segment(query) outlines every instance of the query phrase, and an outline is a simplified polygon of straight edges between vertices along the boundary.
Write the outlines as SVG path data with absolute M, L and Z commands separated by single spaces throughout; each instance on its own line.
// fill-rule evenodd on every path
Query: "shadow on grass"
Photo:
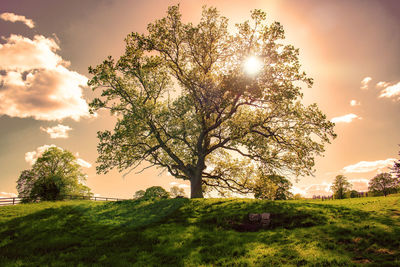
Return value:
M 100 204 L 78 203 L 41 210 L 26 216 L 19 217 L 0 224 L 0 266 L 11 266 L 81 265 L 90 266 L 178 266 L 221 265 L 248 266 L 293 265 L 350 266 L 360 263 L 382 264 L 395 266 L 399 264 L 399 240 L 400 229 L 396 221 L 359 210 L 337 206 L 308 203 L 278 202 L 234 199 L 230 200 L 200 200 L 172 199 L 174 200 L 109 202 Z M 273 229 L 265 230 L 255 233 L 239 233 L 229 228 L 228 220 L 242 220 L 250 212 L 254 213 L 269 212 L 273 214 Z

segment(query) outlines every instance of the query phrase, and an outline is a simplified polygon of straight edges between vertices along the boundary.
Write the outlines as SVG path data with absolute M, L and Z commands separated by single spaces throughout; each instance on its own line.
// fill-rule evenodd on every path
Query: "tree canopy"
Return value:
M 345 198 L 347 193 L 349 193 L 352 186 L 347 180 L 347 178 L 343 175 L 337 175 L 331 187 L 332 192 L 333 191 L 335 200 L 336 199 L 343 199 Z
M 81 172 L 81 166 L 77 163 L 76 158 L 71 152 L 55 147 L 49 147 L 36 161 L 30 170 L 23 170 L 17 182 L 17 189 L 19 196 L 26 202 L 40 200 L 62 200 L 66 195 L 87 196 L 91 194 L 89 188 L 82 183 L 86 180 L 86 175 Z
M 255 198 L 261 199 L 280 200 L 285 200 L 293 198 L 293 194 L 289 191 L 292 185 L 290 181 L 284 177 L 279 175 L 268 175 L 266 176 L 261 176 L 255 181 L 253 190 Z
M 182 22 L 179 6 L 170 6 L 166 17 L 149 24 L 147 34 L 132 33 L 127 36 L 125 53 L 117 60 L 109 57 L 96 67 L 89 67 L 89 71 L 93 76 L 89 83 L 93 90 L 100 89 L 102 94 L 91 102 L 91 110 L 107 109 L 118 118 L 113 131 L 106 130 L 98 133 L 98 173 L 105 173 L 115 167 L 121 171 L 138 167 L 144 162 L 166 170 L 174 177 L 191 181 L 191 198 L 203 197 L 203 187 L 226 189 L 241 193 L 251 193 L 252 182 L 259 172 L 272 174 L 309 175 L 313 173 L 314 157 L 323 153 L 325 144 L 334 136 L 333 125 L 315 104 L 304 106 L 301 102 L 302 96 L 301 85 L 312 86 L 313 80 L 300 70 L 299 50 L 290 45 L 283 45 L 284 31 L 279 22 L 266 23 L 266 14 L 260 10 L 251 11 L 251 20 L 236 25 L 236 32 L 228 31 L 228 19 L 220 15 L 216 8 L 204 8 L 198 25 Z
M 134 199 L 140 199 L 144 197 L 145 191 L 143 190 L 138 190 L 138 192 L 137 190 L 133 196 Z
M 369 188 L 368 186 L 369 191 L 376 193 L 380 193 L 386 196 L 391 193 L 393 193 L 397 192 L 398 187 L 400 184 L 400 178 L 393 176 L 389 173 L 381 173 L 377 175 L 374 178 L 369 181 Z
M 163 188 L 160 186 L 154 186 L 147 188 L 143 196 L 144 199 L 164 198 L 168 198 L 169 197 L 169 193 Z
M 183 188 L 176 186 L 172 186 L 170 189 L 170 196 L 174 198 L 179 197 L 185 197 L 185 192 Z

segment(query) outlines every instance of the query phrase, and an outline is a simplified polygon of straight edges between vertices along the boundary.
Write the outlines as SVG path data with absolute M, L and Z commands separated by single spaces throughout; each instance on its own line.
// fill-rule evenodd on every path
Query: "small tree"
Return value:
M 331 185 L 331 190 L 332 190 L 334 194 L 334 198 L 339 199 L 344 199 L 351 188 L 353 186 L 348 182 L 346 177 L 342 175 L 337 175 L 334 181 L 332 187 Z
M 163 188 L 160 186 L 153 186 L 151 187 L 146 189 L 146 190 L 143 197 L 145 199 L 150 199 L 163 198 L 167 198 L 169 197 L 169 193 Z
M 32 199 L 32 195 L 31 193 L 37 178 L 35 174 L 32 170 L 25 170 L 23 171 L 22 171 L 18 180 L 17 181 L 17 185 L 18 197 L 22 198 L 22 202 L 28 202 Z
M 185 196 L 185 192 L 184 189 L 177 186 L 174 186 L 170 188 L 170 193 L 171 197 L 175 198 L 176 197 L 183 197 Z
M 379 193 L 383 194 L 385 196 L 391 193 L 395 193 L 397 190 L 399 185 L 400 179 L 400 178 L 393 176 L 389 173 L 381 173 L 377 175 L 374 178 L 369 181 L 369 188 L 368 186 L 369 191 L 373 192 L 374 194 Z
M 358 198 L 359 196 L 359 195 L 358 191 L 354 190 L 351 190 L 349 194 L 349 197 L 352 198 Z
M 299 193 L 298 193 L 294 195 L 293 198 L 295 200 L 301 200 L 305 198 Z
M 292 185 L 290 181 L 284 177 L 279 175 L 265 175 L 267 176 L 261 175 L 255 182 L 253 189 L 254 197 L 260 199 L 280 200 L 284 200 L 289 199 L 293 197 L 292 193 L 289 191 Z
M 77 159 L 71 152 L 54 147 L 49 147 L 36 161 L 30 170 L 23 170 L 17 182 L 17 190 L 24 203 L 25 202 L 40 200 L 59 200 L 64 199 L 66 195 L 86 196 L 91 195 L 89 188 L 82 183 L 86 180 L 86 175 L 81 172 L 81 166 L 77 163 Z
M 392 167 L 392 171 L 396 177 L 400 179 L 400 160 L 399 160 L 395 162 L 393 168 Z M 400 151 L 399 154 L 400 156 Z
M 135 199 L 140 199 L 144 197 L 145 193 L 145 191 L 143 190 L 139 190 L 137 191 L 136 191 L 133 197 Z

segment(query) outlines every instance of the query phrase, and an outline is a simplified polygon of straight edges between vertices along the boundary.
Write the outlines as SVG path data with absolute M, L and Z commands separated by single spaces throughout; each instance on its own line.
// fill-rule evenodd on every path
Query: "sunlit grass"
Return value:
M 205 199 L 199 200 L 177 199 L 150 201 L 99 202 L 79 201 L 49 202 L 0 207 L 0 266 L 79 266 L 166 266 L 272 266 L 299 266 L 303 265 L 320 266 L 351 266 L 361 264 L 400 266 L 400 196 L 323 201 L 265 201 L 245 199 Z M 242 222 L 249 212 L 269 212 L 273 214 L 271 228 L 255 232 L 238 232 L 232 229 L 231 221 Z

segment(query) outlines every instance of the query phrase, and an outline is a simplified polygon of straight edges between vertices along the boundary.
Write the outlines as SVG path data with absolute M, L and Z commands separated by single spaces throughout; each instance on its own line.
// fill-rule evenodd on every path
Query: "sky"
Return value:
M 87 67 L 99 65 L 108 55 L 118 58 L 124 51 L 124 38 L 131 32 L 146 33 L 147 24 L 165 16 L 168 6 L 179 3 L 184 22 L 198 22 L 203 5 L 214 6 L 229 19 L 230 25 L 249 19 L 250 11 L 257 8 L 266 11 L 269 22 L 278 21 L 284 26 L 287 42 L 300 49 L 300 60 L 303 70 L 315 80 L 313 88 L 304 88 L 304 104 L 316 103 L 332 122 L 336 122 L 335 131 L 338 136 L 326 149 L 324 156 L 316 158 L 315 176 L 290 178 L 294 184 L 293 192 L 309 196 L 330 194 L 329 189 L 335 175 L 344 174 L 357 190 L 366 192 L 369 180 L 379 173 L 384 172 L 399 158 L 400 130 L 400 2 L 395 0 L 359 0 L 346 1 L 293 0 L 199 1 L 189 0 L 185 1 L 151 0 L 147 1 L 123 0 L 114 1 L 108 0 L 63 1 L 43 0 L 1 0 L 0 8 L 0 197 L 17 195 L 16 181 L 22 171 L 31 167 L 37 157 L 49 146 L 57 146 L 72 152 L 87 175 L 87 184 L 95 194 L 110 197 L 131 198 L 136 191 L 155 185 L 168 189 L 175 184 L 189 192 L 189 183 L 172 177 L 162 170 L 152 168 L 138 174 L 136 170 L 122 172 L 112 171 L 105 175 L 96 175 L 97 142 L 96 132 L 113 128 L 115 121 L 107 112 L 99 112 L 96 117 L 88 114 L 88 104 L 95 95 L 86 84 L 91 77 Z

